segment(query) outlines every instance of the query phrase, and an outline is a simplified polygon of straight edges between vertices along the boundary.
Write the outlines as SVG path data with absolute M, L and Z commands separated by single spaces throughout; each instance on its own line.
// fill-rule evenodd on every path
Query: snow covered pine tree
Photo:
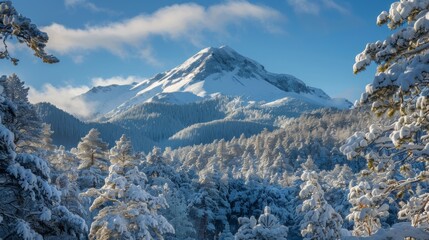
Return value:
M 24 86 L 24 81 L 23 83 L 15 73 L 7 77 L 2 76 L 1 84 L 4 86 L 4 95 L 16 105 L 15 117 L 13 121 L 6 121 L 2 123 L 14 133 L 15 138 L 14 139 L 17 152 L 35 153 L 41 149 L 42 145 L 43 124 L 34 107 L 28 100 L 28 92 L 29 88 Z
M 93 128 L 89 132 L 86 136 L 84 136 L 78 144 L 76 151 L 76 155 L 81 161 L 80 165 L 78 166 L 78 170 L 80 170 L 78 179 L 79 185 L 82 190 L 87 189 L 91 187 L 101 187 L 103 183 L 103 180 L 107 174 L 109 163 L 106 155 L 108 151 L 108 144 L 106 143 L 99 137 L 100 133 L 98 130 Z
M 81 195 L 96 198 L 90 208 L 91 211 L 100 210 L 91 226 L 89 239 L 143 239 L 147 240 L 156 239 L 163 240 L 163 235 L 169 233 L 174 233 L 174 229 L 163 216 L 158 214 L 158 209 L 169 207 L 163 195 L 155 196 L 148 193 L 145 189 L 147 178 L 145 174 L 138 169 L 130 147 L 131 144 L 124 135 L 120 140 L 116 142 L 116 146 L 111 151 L 112 155 L 111 159 L 113 164 L 109 167 L 109 175 L 106 177 L 104 186 L 99 189 L 92 188 Z
M 297 211 L 304 214 L 303 220 L 301 222 L 301 234 L 305 240 L 312 239 L 341 239 L 341 229 L 343 221 L 340 215 L 333 209 L 331 205 L 327 203 L 324 197 L 324 193 L 317 179 L 317 173 L 313 171 L 304 171 L 301 177 L 304 182 L 301 187 L 299 195 L 302 199 L 307 199 L 298 207 Z
M 424 191 L 416 191 L 418 183 L 423 183 L 427 186 L 429 175 L 429 114 L 429 0 L 402 0 L 392 3 L 389 12 L 383 11 L 377 18 L 377 25 L 386 24 L 392 30 L 398 30 L 390 36 L 386 40 L 368 44 L 363 52 L 356 56 L 356 62 L 353 68 L 355 73 L 361 72 L 373 62 L 378 64 L 378 69 L 372 84 L 366 85 L 366 91 L 362 95 L 359 104 L 372 104 L 372 111 L 381 116 L 386 115 L 391 118 L 386 125 L 378 122 L 371 125 L 368 132 L 357 132 L 351 137 L 347 141 L 341 149 L 350 159 L 360 154 L 367 159 L 369 170 L 366 174 L 372 179 L 372 187 L 376 194 L 363 194 L 353 210 L 358 212 L 356 221 L 362 221 L 373 211 L 386 211 L 382 204 L 378 203 L 378 208 L 368 205 L 376 202 L 380 199 L 390 199 L 399 203 L 402 207 L 397 218 L 409 220 L 413 226 L 429 231 L 429 195 L 425 186 Z M 374 231 L 365 234 L 373 234 L 379 227 L 377 221 L 372 221 L 376 225 L 370 226 Z M 408 237 L 413 237 L 413 231 L 409 231 Z M 353 202 L 357 195 L 353 194 Z
M 250 239 L 265 240 L 287 240 L 288 228 L 280 224 L 276 216 L 271 213 L 271 208 L 267 206 L 264 208 L 264 212 L 259 218 L 257 222 L 253 216 L 249 218 L 244 217 L 240 217 L 238 220 L 241 226 L 235 236 L 235 240 L 246 240 Z
M 0 202 L 0 239 L 21 239 L 66 238 L 82 239 L 86 238 L 87 228 L 83 219 L 73 214 L 65 207 L 60 204 L 60 192 L 50 184 L 50 170 L 46 161 L 36 156 L 24 153 L 20 154 L 15 153 L 14 134 L 2 123 L 6 122 L 14 129 L 18 129 L 16 118 L 19 114 L 19 108 L 15 105 L 14 101 L 8 93 L 5 78 L 3 76 L 0 87 L 0 191 L 1 195 Z M 12 5 L 10 1 L 0 1 L 0 36 L 5 40 L 14 37 L 21 43 L 25 43 L 34 50 L 36 56 L 42 58 L 44 62 L 53 63 L 59 61 L 54 57 L 46 54 L 43 50 L 48 39 L 47 34 L 42 32 L 28 19 L 19 14 Z M 17 65 L 18 59 L 10 57 L 6 44 L 4 40 L 4 49 L 0 51 L 0 59 L 7 59 Z M 31 131 L 29 124 L 20 126 L 20 133 Z M 27 93 L 23 87 L 16 90 L 24 90 L 21 96 L 24 103 L 27 97 Z
M 40 31 L 35 24 L 32 24 L 30 19 L 25 17 L 18 13 L 12 5 L 11 1 L 0 1 L 0 32 L 2 39 L 16 38 L 19 43 L 24 43 L 30 48 L 34 51 L 34 55 L 42 59 L 46 63 L 56 63 L 60 61 L 52 55 L 47 54 L 44 49 L 48 40 L 48 35 L 44 32 Z M 6 42 L 3 41 L 4 45 L 4 49 L 0 51 L 0 59 L 6 59 L 11 61 L 14 65 L 18 64 L 19 60 L 10 56 L 7 46 Z

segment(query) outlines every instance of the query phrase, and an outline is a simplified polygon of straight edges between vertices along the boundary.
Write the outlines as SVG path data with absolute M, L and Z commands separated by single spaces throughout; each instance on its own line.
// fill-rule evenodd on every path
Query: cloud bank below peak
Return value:
M 228 33 L 228 27 L 242 24 L 246 22 L 257 23 L 263 28 L 270 32 L 275 32 L 280 31 L 277 23 L 284 19 L 283 15 L 275 9 L 265 6 L 253 4 L 246 1 L 228 1 L 221 4 L 217 4 L 205 7 L 195 3 L 177 4 L 165 7 L 158 10 L 151 14 L 143 14 L 117 22 L 113 22 L 106 25 L 99 25 L 87 26 L 83 28 L 70 28 L 58 23 L 54 23 L 48 26 L 43 27 L 42 30 L 48 33 L 50 40 L 49 39 L 48 50 L 63 54 L 71 54 L 81 51 L 104 50 L 121 57 L 129 56 L 137 50 L 146 49 L 151 37 L 157 36 L 172 40 L 187 40 L 194 44 L 199 43 L 206 33 L 215 33 L 219 34 Z
M 79 86 L 73 86 L 69 85 L 63 86 L 54 86 L 51 84 L 46 84 L 40 89 L 30 86 L 29 93 L 29 101 L 34 104 L 42 102 L 48 102 L 65 111 L 81 119 L 86 119 L 92 116 L 94 111 L 97 107 L 97 103 L 88 101 L 80 96 L 88 91 L 93 87 L 100 86 L 107 86 L 115 84 L 120 85 L 126 85 L 142 81 L 146 79 L 141 77 L 133 76 L 124 77 L 120 76 L 115 76 L 110 78 L 106 78 L 96 77 L 91 80 L 92 85 L 90 86 L 85 85 Z

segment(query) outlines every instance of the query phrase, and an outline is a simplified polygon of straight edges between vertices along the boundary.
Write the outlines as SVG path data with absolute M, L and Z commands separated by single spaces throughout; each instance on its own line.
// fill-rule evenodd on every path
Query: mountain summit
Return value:
M 332 99 L 320 89 L 307 86 L 304 82 L 289 74 L 276 74 L 267 72 L 263 66 L 255 61 L 241 55 L 227 45 L 217 48 L 211 47 L 203 49 L 180 65 L 168 71 L 158 74 L 151 78 L 141 82 L 130 85 L 115 85 L 104 87 L 96 87 L 81 96 L 87 100 L 96 104 L 99 111 L 97 114 L 111 116 L 124 111 L 138 104 L 146 102 L 166 102 L 178 104 L 183 104 L 220 96 L 241 97 L 244 101 L 261 102 L 268 106 L 284 104 L 292 100 L 297 100 L 323 107 L 330 107 L 345 108 L 350 107 L 350 103 L 344 99 Z

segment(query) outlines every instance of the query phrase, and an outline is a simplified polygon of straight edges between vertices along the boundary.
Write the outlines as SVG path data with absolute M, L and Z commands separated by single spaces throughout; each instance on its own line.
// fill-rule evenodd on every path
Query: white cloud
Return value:
M 288 4 L 292 6 L 297 13 L 303 13 L 307 14 L 318 15 L 322 9 L 331 9 L 345 15 L 350 13 L 350 11 L 345 7 L 336 2 L 336 0 L 287 0 Z
M 121 76 L 115 76 L 110 78 L 103 78 L 99 77 L 91 79 L 92 86 L 81 86 L 75 87 L 68 85 L 66 86 L 56 87 L 50 84 L 46 84 L 39 90 L 31 86 L 29 90 L 29 101 L 32 103 L 49 102 L 61 109 L 78 117 L 78 118 L 85 119 L 92 116 L 92 115 L 98 104 L 94 102 L 90 102 L 79 96 L 84 93 L 85 93 L 95 86 L 106 86 L 115 84 L 120 85 L 130 84 L 136 82 L 140 82 L 147 79 L 142 77 L 134 76 L 123 77 Z
M 64 2 L 65 6 L 71 8 L 78 7 L 82 7 L 89 10 L 93 12 L 102 12 L 110 14 L 113 14 L 114 12 L 110 10 L 103 8 L 99 7 L 93 3 L 90 2 L 86 0 L 65 0 Z
M 323 0 L 323 2 L 327 8 L 333 9 L 343 14 L 349 14 L 350 12 L 346 7 L 342 6 L 334 1 L 335 0 Z
M 293 7 L 296 12 L 301 13 L 313 14 L 315 15 L 319 14 L 320 10 L 320 5 L 311 0 L 288 0 L 288 3 Z
M 146 79 L 147 78 L 143 78 L 135 76 L 121 77 L 123 76 L 114 76 L 116 77 L 106 78 L 99 78 L 101 77 L 93 78 L 92 81 L 92 85 L 95 86 L 107 86 L 115 84 L 119 85 L 123 85 L 130 84 L 136 82 L 140 82 Z
M 90 116 L 94 105 L 77 96 L 84 93 L 90 89 L 90 88 L 86 86 L 74 87 L 70 86 L 60 87 L 56 87 L 50 84 L 45 84 L 40 91 L 36 90 L 35 88 L 30 86 L 29 93 L 29 101 L 32 103 L 49 102 L 53 104 L 59 108 L 72 114 L 78 117 L 84 118 Z
M 66 54 L 101 49 L 106 50 L 118 56 L 125 57 L 137 53 L 138 57 L 143 57 L 150 62 L 154 58 L 149 57 L 147 48 L 150 37 L 157 36 L 175 40 L 184 39 L 194 43 L 199 41 L 205 33 L 209 32 L 220 34 L 227 31 L 229 26 L 241 24 L 248 21 L 259 23 L 261 26 L 270 31 L 276 30 L 275 23 L 284 17 L 278 11 L 268 7 L 254 4 L 244 1 L 229 1 L 222 4 L 213 5 L 206 8 L 200 5 L 193 3 L 172 5 L 158 10 L 150 15 L 144 14 L 119 22 L 115 22 L 105 25 L 88 26 L 79 29 L 67 28 L 66 26 L 56 23 L 41 29 L 49 34 L 49 39 L 48 49 L 61 54 Z M 72 3 L 84 1 L 82 0 L 66 0 Z
M 81 3 L 85 2 L 85 0 L 65 0 L 64 3 L 67 7 L 73 7 L 79 4 L 83 4 Z
M 74 55 L 73 57 L 72 55 L 72 59 L 74 63 L 79 64 L 83 63 L 84 59 L 84 56 L 82 55 Z
M 139 57 L 149 64 L 153 66 L 158 67 L 162 66 L 162 64 L 154 55 L 153 50 L 151 47 L 147 47 L 140 50 L 140 52 Z

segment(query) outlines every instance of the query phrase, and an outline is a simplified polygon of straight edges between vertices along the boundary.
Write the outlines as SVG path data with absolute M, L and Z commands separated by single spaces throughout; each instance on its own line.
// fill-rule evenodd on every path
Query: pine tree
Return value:
M 101 138 L 99 137 L 100 133 L 97 129 L 91 129 L 87 135 L 82 138 L 78 144 L 76 153 L 77 157 L 81 162 L 78 167 L 80 171 L 78 180 L 81 189 L 85 189 L 91 187 L 100 187 L 102 183 L 109 165 L 107 158 L 106 160 L 107 147 L 107 143 L 103 142 Z
M 372 189 L 373 187 L 369 183 L 365 181 L 361 181 L 358 185 L 351 188 L 348 196 L 349 200 L 353 207 L 350 209 L 350 213 L 347 217 L 349 220 L 354 222 L 353 235 L 356 236 L 363 236 L 363 237 L 372 235 L 378 231 L 381 227 L 381 223 L 380 219 L 389 216 L 389 211 L 388 213 L 389 208 L 388 204 L 383 202 L 386 200 L 382 193 L 385 186 L 382 185 L 382 189 Z
M 89 214 L 82 204 L 79 196 L 80 190 L 78 186 L 76 181 L 78 177 L 76 171 L 61 174 L 56 177 L 55 182 L 57 188 L 61 193 L 61 204 L 68 208 L 70 212 L 71 212 L 83 218 Z
M 429 177 L 428 165 L 429 147 L 429 121 L 427 117 L 429 109 L 429 91 L 427 67 L 429 63 L 429 23 L 427 17 L 429 10 L 429 1 L 408 1 L 403 0 L 392 3 L 389 12 L 384 11 L 377 17 L 377 25 L 386 25 L 392 30 L 398 30 L 383 41 L 367 44 L 363 52 L 356 56 L 356 62 L 353 67 L 355 73 L 361 72 L 374 61 L 379 67 L 372 83 L 367 86 L 358 104 L 362 105 L 371 104 L 371 110 L 378 116 L 384 116 L 389 119 L 385 121 L 378 120 L 371 125 L 368 132 L 357 132 L 347 140 L 346 144 L 341 148 L 342 152 L 347 155 L 349 159 L 359 155 L 366 156 L 369 170 L 379 177 L 374 178 L 377 184 L 370 184 L 370 187 L 375 187 L 377 198 L 385 199 L 389 197 L 406 202 L 399 218 L 412 220 L 414 226 L 429 230 L 427 218 L 423 217 L 429 213 L 425 203 L 429 202 L 429 195 L 424 193 L 410 199 L 407 195 L 415 191 L 417 182 L 423 182 L 427 184 Z M 417 163 L 422 163 L 427 167 L 419 167 Z M 372 234 L 375 231 L 366 231 Z
M 33 153 L 36 154 L 40 157 L 46 159 L 49 163 L 53 164 L 52 163 L 57 156 L 57 146 L 53 144 L 53 140 L 51 137 L 53 132 L 51 128 L 50 124 L 42 123 L 41 128 L 41 132 L 38 140 L 39 141 L 32 144 L 36 150 L 38 151 Z
M 91 226 L 89 238 L 92 239 L 163 239 L 163 235 L 170 233 L 174 233 L 174 229 L 163 216 L 158 214 L 159 209 L 169 207 L 163 195 L 154 196 L 146 191 L 146 186 L 147 178 L 145 174 L 139 171 L 137 167 L 130 162 L 124 162 L 120 161 L 110 166 L 109 171 L 109 175 L 106 177 L 104 186 L 99 189 L 91 188 L 82 195 L 96 198 L 90 208 L 91 211 L 100 210 Z
M 17 147 L 17 151 L 19 152 L 36 153 L 40 148 L 41 137 L 43 134 L 43 126 L 40 118 L 33 107 L 28 100 L 28 88 L 24 86 L 24 82 L 19 79 L 17 75 L 13 74 L 10 76 L 6 77 L 2 84 L 4 88 L 4 94 L 16 107 L 14 121 L 7 121 L 3 123 L 15 134 L 15 143 Z
M 176 171 L 175 166 L 176 164 L 168 158 L 168 152 L 162 153 L 160 148 L 154 147 L 151 152 L 147 155 L 140 168 L 141 168 L 148 178 L 148 184 L 153 187 L 148 191 L 153 194 L 164 194 L 168 204 L 170 207 L 167 209 L 160 209 L 160 213 L 171 223 L 175 230 L 175 234 L 166 236 L 167 239 L 193 239 L 196 233 L 187 211 L 187 202 L 185 194 L 191 194 L 192 188 L 191 190 L 190 181 L 187 175 Z
M 52 166 L 54 171 L 54 172 L 65 173 L 72 171 L 72 172 L 77 171 L 80 161 L 75 154 L 72 153 L 66 150 L 64 146 L 60 145 L 57 149 L 55 149 L 52 154 L 48 156 L 48 160 Z
M 0 199 L 0 239 L 43 239 L 62 238 L 85 239 L 87 230 L 84 220 L 78 216 L 70 212 L 67 208 L 60 204 L 60 192 L 50 184 L 50 170 L 46 161 L 36 156 L 25 153 L 16 154 L 15 142 L 22 152 L 34 151 L 33 145 L 41 132 L 41 124 L 37 115 L 27 99 L 28 90 L 15 74 L 7 78 L 4 76 L 0 77 L 0 184 L 0 191 L 2 195 Z M 3 40 L 4 49 L 0 51 L 0 59 L 10 60 L 13 64 L 17 64 L 19 60 L 10 56 L 7 47 L 6 40 L 16 38 L 19 43 L 24 43 L 33 50 L 36 56 L 48 63 L 54 63 L 59 61 L 54 57 L 45 53 L 44 48 L 48 38 L 47 34 L 39 30 L 35 24 L 31 24 L 31 20 L 18 13 L 10 1 L 0 1 L 0 33 Z
M 253 231 L 253 230 L 257 223 L 257 221 L 254 216 L 249 217 L 251 218 L 243 217 L 238 218 L 238 222 L 240 225 L 240 226 L 236 234 L 235 235 L 235 240 L 242 240 L 255 239 L 255 235 Z
M 302 184 L 299 196 L 303 199 L 307 199 L 296 209 L 299 213 L 304 215 L 301 223 L 301 233 L 304 239 L 341 239 L 341 229 L 343 221 L 340 215 L 333 209 L 331 205 L 327 203 L 324 197 L 324 192 L 318 182 L 316 172 L 305 171 L 301 176 L 301 180 L 306 181 Z
M 226 196 L 228 189 L 226 179 L 222 178 L 216 165 L 200 173 L 200 177 L 199 181 L 200 185 L 196 193 L 195 193 L 188 206 L 189 217 L 194 220 L 194 224 L 198 239 L 209 239 L 213 238 L 219 234 L 227 223 L 227 217 L 230 212 L 230 206 Z
M 46 63 L 55 63 L 59 61 L 56 57 L 46 54 L 44 49 L 48 40 L 48 35 L 45 33 L 39 30 L 35 24 L 32 24 L 30 19 L 18 13 L 16 9 L 12 5 L 12 1 L 0 1 L 0 18 L 2 19 L 1 28 L 0 32 L 2 39 L 6 40 L 12 38 L 16 38 L 19 43 L 24 43 L 30 48 L 34 51 L 35 56 L 40 58 Z M 6 41 L 3 41 L 4 45 L 4 49 L 0 51 L 0 59 L 6 59 L 11 61 L 14 65 L 18 64 L 19 59 L 10 56 L 7 46 Z
M 118 164 L 131 163 L 131 162 L 136 160 L 136 157 L 134 153 L 131 141 L 123 134 L 120 139 L 116 141 L 116 145 L 111 149 L 110 150 L 109 159 L 112 165 L 113 164 Z
M 191 239 L 195 239 L 196 232 L 187 212 L 187 202 L 184 196 L 183 189 L 167 189 L 169 190 L 165 193 L 165 197 L 169 206 L 169 209 L 160 209 L 160 213 L 166 218 L 175 230 L 174 236 L 170 234 L 166 236 L 166 239 L 170 239 L 179 240 L 185 239 L 189 240 Z
M 60 193 L 54 186 L 50 185 L 50 170 L 46 161 L 33 155 L 25 154 L 16 154 L 14 142 L 13 135 L 4 125 L 0 124 L 0 183 L 1 181 L 0 190 L 2 197 L 0 200 L 0 238 L 5 239 L 19 238 L 26 239 L 39 239 L 55 236 L 72 237 L 80 239 L 84 238 L 86 234 L 87 228 L 83 219 L 78 216 L 71 213 L 67 208 L 60 204 Z M 0 105 L 3 105 L 5 98 L 0 94 Z
M 229 224 L 227 223 L 225 226 L 225 227 L 221 234 L 219 234 L 219 238 L 217 239 L 222 240 L 234 240 L 234 235 L 231 233 Z
M 43 123 L 42 125 L 42 129 L 40 147 L 43 149 L 47 151 L 54 151 L 56 147 L 53 143 L 53 141 L 52 136 L 53 132 L 51 129 L 51 125 L 46 123 Z
M 86 169 L 94 166 L 103 170 L 107 170 L 108 166 L 107 159 L 106 161 L 105 157 L 107 150 L 107 143 L 103 142 L 101 138 L 99 137 L 100 133 L 98 130 L 93 128 L 89 132 L 86 136 L 84 136 L 78 144 L 77 149 L 77 157 L 83 162 L 79 165 L 79 169 Z
M 254 239 L 263 240 L 287 240 L 288 228 L 280 224 L 279 223 L 277 218 L 271 212 L 271 208 L 267 206 L 264 208 L 264 212 L 259 218 L 257 222 L 253 216 L 249 218 L 243 217 L 239 218 L 238 220 L 241 226 L 235 236 L 236 240 Z

